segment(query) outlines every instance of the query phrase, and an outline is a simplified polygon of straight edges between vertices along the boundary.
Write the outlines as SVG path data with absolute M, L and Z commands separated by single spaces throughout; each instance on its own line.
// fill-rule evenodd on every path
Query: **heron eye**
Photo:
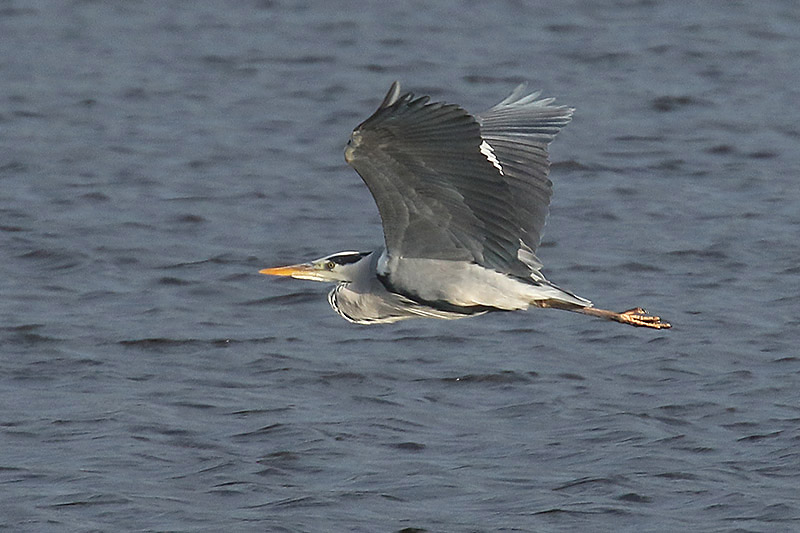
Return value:
M 325 262 L 325 265 L 324 265 L 327 270 L 333 270 L 335 267 L 335 263 L 332 261 L 329 260 Z

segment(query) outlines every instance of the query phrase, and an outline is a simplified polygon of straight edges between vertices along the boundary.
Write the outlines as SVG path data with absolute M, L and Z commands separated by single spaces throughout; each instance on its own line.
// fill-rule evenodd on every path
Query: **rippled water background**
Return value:
M 284 1 L 164 2 L 4 0 L 0 6 L 0 528 L 12 531 L 613 531 L 797 531 L 800 527 L 800 318 L 800 149 L 800 7 L 794 2 L 415 2 L 388 3 Z M 351 326 L 329 310 L 323 285 L 258 276 L 257 269 L 381 243 L 378 214 L 358 176 L 343 163 L 342 148 L 352 128 L 373 111 L 394 78 L 408 89 L 483 111 L 522 80 L 578 110 L 552 148 L 556 194 L 541 256 L 550 279 L 610 309 L 643 305 L 674 323 L 671 332 L 641 330 L 555 311 L 500 314 L 453 322 L 409 322 L 380 327 Z

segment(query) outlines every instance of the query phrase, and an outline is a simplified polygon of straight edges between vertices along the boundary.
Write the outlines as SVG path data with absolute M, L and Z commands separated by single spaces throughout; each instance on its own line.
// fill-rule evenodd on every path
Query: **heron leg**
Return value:
M 555 308 L 583 314 L 634 326 L 639 327 L 646 327 L 656 329 L 667 329 L 672 328 L 670 324 L 662 321 L 660 317 L 656 316 L 650 315 L 641 307 L 637 307 L 622 312 L 618 312 L 590 307 L 583 307 L 555 300 L 545 300 L 534 303 L 534 305 L 544 308 Z

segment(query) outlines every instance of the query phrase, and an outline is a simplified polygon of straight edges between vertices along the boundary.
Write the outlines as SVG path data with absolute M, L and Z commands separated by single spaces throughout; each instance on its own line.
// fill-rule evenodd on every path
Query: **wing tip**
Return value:
M 522 82 L 504 99 L 494 106 L 494 108 L 504 107 L 531 106 L 542 107 L 561 110 L 566 116 L 570 116 L 574 113 L 575 108 L 563 105 L 552 105 L 555 101 L 555 97 L 538 98 L 542 95 L 540 90 L 528 92 L 528 82 Z M 393 105 L 402 99 L 414 100 L 414 96 L 411 92 L 401 95 L 401 87 L 399 81 L 395 80 L 392 83 L 388 91 L 378 109 L 384 109 Z M 428 102 L 430 98 L 424 96 L 416 99 L 421 102 L 424 98 L 424 103 Z
M 555 101 L 555 97 L 550 97 L 540 98 L 541 91 L 535 91 L 529 92 L 527 82 L 522 82 L 513 89 L 512 93 L 492 108 L 495 109 L 505 107 L 532 107 L 547 108 L 561 111 L 566 118 L 571 117 L 576 108 L 562 105 L 552 105 Z
M 379 109 L 383 109 L 388 107 L 392 105 L 398 101 L 401 91 L 399 82 L 396 79 L 391 85 L 385 97 L 379 107 Z

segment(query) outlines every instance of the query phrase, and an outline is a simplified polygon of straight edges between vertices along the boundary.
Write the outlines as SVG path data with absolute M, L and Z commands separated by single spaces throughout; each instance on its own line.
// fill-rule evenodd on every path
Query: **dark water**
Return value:
M 800 149 L 800 10 L 796 2 L 504 2 L 391 2 L 382 7 L 355 2 L 61 2 L 4 0 L 0 6 L 0 528 L 12 531 L 400 531 L 800 531 L 800 318 Z M 328 309 L 322 285 L 258 276 L 257 269 L 352 248 L 368 249 L 382 241 L 377 211 L 356 174 L 343 163 L 342 147 L 351 129 L 374 109 L 394 78 L 410 89 L 482 111 L 524 80 L 578 110 L 552 148 L 556 196 L 541 255 L 551 280 L 614 310 L 642 304 L 675 324 L 670 332 L 645 331 L 554 311 L 494 315 L 455 322 L 410 322 L 380 327 L 351 326 Z

